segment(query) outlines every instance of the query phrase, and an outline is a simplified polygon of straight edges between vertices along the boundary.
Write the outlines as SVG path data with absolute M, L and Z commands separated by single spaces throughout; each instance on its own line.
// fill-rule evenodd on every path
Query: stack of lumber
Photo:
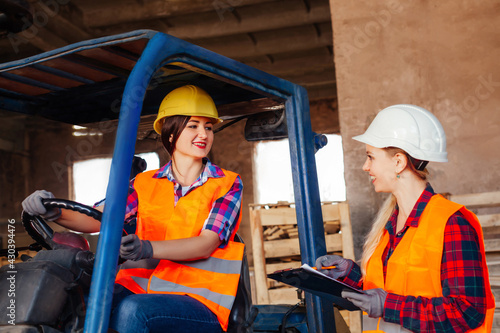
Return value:
M 304 297 L 296 289 L 290 286 L 267 278 L 267 274 L 280 270 L 299 267 L 302 265 L 300 253 L 296 215 L 294 205 L 286 202 L 280 202 L 276 204 L 250 204 L 250 219 L 251 223 L 255 286 L 255 304 L 295 304 L 299 301 L 298 296 Z M 326 245 L 328 254 L 338 254 L 350 259 L 354 259 L 354 254 L 352 234 L 348 202 L 322 202 L 322 211 Z M 355 312 L 348 313 L 341 311 L 343 316 L 350 325 L 351 331 L 356 332 L 360 331 L 359 313 Z

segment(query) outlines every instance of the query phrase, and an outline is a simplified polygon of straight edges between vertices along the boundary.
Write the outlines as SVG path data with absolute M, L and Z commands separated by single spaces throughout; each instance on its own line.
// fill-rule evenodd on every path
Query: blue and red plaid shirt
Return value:
M 240 215 L 243 185 L 240 177 L 238 176 L 233 184 L 231 189 L 224 195 L 215 201 L 202 229 L 203 230 L 207 229 L 216 232 L 223 243 L 219 247 L 224 247 L 229 239 L 234 229 L 236 223 Z M 170 162 L 158 169 L 152 178 L 166 178 L 174 184 L 174 190 L 175 204 L 177 204 L 178 200 L 184 196 L 188 195 L 194 189 L 205 184 L 209 178 L 219 178 L 225 176 L 221 168 L 220 168 L 205 158 L 204 160 L 205 166 L 201 174 L 196 181 L 187 188 L 184 188 L 174 179 Z M 138 197 L 134 187 L 133 179 L 130 184 L 125 215 L 125 222 L 131 221 L 135 219 L 137 215 Z
M 441 268 L 441 281 L 443 297 L 427 298 L 416 295 L 410 296 L 405 296 L 389 293 L 385 302 L 383 320 L 398 324 L 414 332 L 465 332 L 480 326 L 484 320 L 486 311 L 486 298 L 482 262 L 478 236 L 475 230 L 459 211 L 449 218 L 445 228 L 444 239 L 444 246 Z M 418 227 L 419 219 L 430 198 L 435 194 L 429 183 L 415 205 L 402 230 L 396 234 L 398 208 L 397 206 L 386 226 L 390 239 L 388 246 L 384 251 L 384 277 L 386 276 L 387 262 L 409 227 Z M 362 288 L 361 272 L 358 265 L 353 265 L 353 269 L 343 281 L 358 288 Z

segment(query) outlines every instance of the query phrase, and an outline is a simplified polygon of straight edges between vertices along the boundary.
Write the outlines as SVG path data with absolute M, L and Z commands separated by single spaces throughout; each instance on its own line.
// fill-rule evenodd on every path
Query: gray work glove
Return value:
M 147 259 L 152 258 L 153 254 L 153 249 L 150 241 L 146 240 L 142 240 L 135 234 L 131 234 L 121 238 L 120 255 L 123 259 L 137 261 L 135 260 Z
M 54 195 L 50 192 L 43 190 L 37 190 L 26 198 L 22 203 L 22 207 L 24 211 L 33 216 L 40 216 L 44 219 L 48 221 L 52 221 L 56 220 L 60 217 L 61 213 L 61 209 L 56 207 L 47 210 L 42 203 L 42 199 L 49 199 L 54 198 Z
M 348 275 L 354 263 L 352 260 L 343 258 L 343 257 L 336 255 L 325 255 L 317 258 L 315 265 L 318 271 L 332 278 L 336 279 L 344 277 Z M 327 267 L 330 266 L 336 266 L 332 269 L 323 269 L 323 267 Z
M 369 317 L 375 318 L 382 317 L 384 310 L 384 306 L 387 295 L 386 291 L 380 288 L 372 289 L 365 290 L 362 294 L 351 291 L 342 291 L 341 296 L 347 299 L 362 310 L 367 313 Z

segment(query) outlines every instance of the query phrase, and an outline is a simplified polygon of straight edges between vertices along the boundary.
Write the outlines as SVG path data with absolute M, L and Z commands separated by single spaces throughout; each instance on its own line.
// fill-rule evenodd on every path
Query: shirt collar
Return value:
M 420 217 L 426 206 L 432 197 L 435 193 L 431 185 L 427 183 L 426 187 L 420 196 L 412 210 L 405 224 L 405 227 L 409 226 L 414 227 L 418 227 Z M 398 205 L 396 206 L 394 211 L 390 219 L 386 225 L 386 229 L 390 232 L 394 230 L 397 222 L 397 218 L 399 211 Z
M 202 172 L 199 177 L 195 182 L 195 183 L 201 180 L 203 184 L 208 178 L 216 178 L 223 177 L 224 174 L 221 168 L 214 164 L 212 164 L 208 158 L 203 158 L 203 162 L 205 166 Z M 177 183 L 173 175 L 171 164 L 172 164 L 170 160 L 168 163 L 159 169 L 153 176 L 153 178 L 166 178 L 173 183 Z

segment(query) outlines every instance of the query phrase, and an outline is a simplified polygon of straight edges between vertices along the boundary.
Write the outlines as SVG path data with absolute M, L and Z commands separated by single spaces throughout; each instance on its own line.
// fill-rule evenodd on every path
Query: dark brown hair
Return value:
M 183 130 L 186 126 L 191 116 L 175 115 L 176 116 L 171 116 L 164 119 L 161 132 L 161 140 L 164 146 L 168 153 L 169 153 L 171 157 L 175 149 L 176 143 L 179 137 Z M 169 139 L 172 138 L 172 140 Z

